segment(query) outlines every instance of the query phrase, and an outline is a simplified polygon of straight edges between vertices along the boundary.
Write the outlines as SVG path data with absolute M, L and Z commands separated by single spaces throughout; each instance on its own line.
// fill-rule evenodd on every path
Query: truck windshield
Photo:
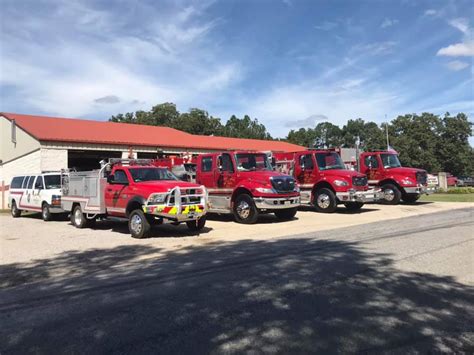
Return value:
M 381 158 L 383 163 L 384 168 L 394 168 L 401 167 L 401 164 L 396 154 L 381 154 Z
M 136 182 L 152 181 L 169 180 L 178 180 L 175 175 L 174 175 L 168 170 L 164 168 L 130 168 L 130 172 L 135 183 Z
M 242 154 L 236 154 L 237 167 L 238 171 L 245 171 L 266 170 L 273 170 L 269 162 L 266 154 L 258 154 L 244 153 Z
M 342 160 L 338 154 L 334 152 L 329 152 L 325 153 L 316 153 L 316 159 L 318 166 L 319 170 L 323 171 L 324 170 L 346 169 L 345 168 L 345 166 Z
M 60 175 L 44 175 L 45 188 L 48 189 L 57 189 L 61 188 L 61 180 Z

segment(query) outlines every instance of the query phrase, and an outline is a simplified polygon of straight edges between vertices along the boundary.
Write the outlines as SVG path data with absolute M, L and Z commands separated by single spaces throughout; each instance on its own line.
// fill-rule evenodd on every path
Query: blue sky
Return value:
M 90 118 L 104 120 L 117 113 L 150 109 L 155 103 L 175 102 L 181 112 L 193 107 L 203 108 L 224 121 L 232 114 L 240 116 L 247 114 L 262 121 L 274 136 L 284 137 L 289 129 L 312 126 L 324 120 L 339 124 L 358 117 L 379 122 L 407 113 L 427 111 L 438 114 L 464 112 L 472 118 L 474 114 L 473 70 L 474 42 L 474 6 L 472 1 L 374 1 L 305 1 L 301 0 L 205 1 L 49 1 L 3 0 L 0 48 L 0 111 Z

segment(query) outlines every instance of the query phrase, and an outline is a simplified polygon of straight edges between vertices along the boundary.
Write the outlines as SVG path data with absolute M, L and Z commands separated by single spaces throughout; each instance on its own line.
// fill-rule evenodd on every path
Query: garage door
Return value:
M 68 150 L 68 168 L 73 169 L 73 168 L 79 171 L 91 170 L 100 168 L 100 160 L 107 160 L 110 158 L 122 158 L 122 152 L 118 151 L 101 151 L 79 150 Z

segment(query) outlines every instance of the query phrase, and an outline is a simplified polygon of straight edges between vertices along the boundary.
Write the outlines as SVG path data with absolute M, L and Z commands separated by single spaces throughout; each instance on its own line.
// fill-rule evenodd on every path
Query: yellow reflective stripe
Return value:
M 172 214 L 177 214 L 177 207 L 174 207 L 167 213 Z

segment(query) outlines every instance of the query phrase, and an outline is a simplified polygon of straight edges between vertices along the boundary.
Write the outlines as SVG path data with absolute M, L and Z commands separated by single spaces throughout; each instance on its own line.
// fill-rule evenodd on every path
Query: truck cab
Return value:
M 63 183 L 63 196 L 62 201 L 63 209 L 71 212 L 71 223 L 80 229 L 98 219 L 112 218 L 128 220 L 131 235 L 136 238 L 143 238 L 148 236 L 152 224 L 174 223 L 172 224 L 186 223 L 190 230 L 199 230 L 204 227 L 207 208 L 207 193 L 205 187 L 188 182 L 179 181 L 168 169 L 152 165 L 150 161 L 129 161 L 112 159 L 99 170 L 80 172 L 70 172 Z
M 398 155 L 395 151 L 377 151 L 373 152 L 365 152 L 360 155 L 359 171 L 367 175 L 369 184 L 368 185 L 381 188 L 383 196 L 382 202 L 386 204 L 397 204 L 402 200 L 408 203 L 413 203 L 417 201 L 422 194 L 428 194 L 434 192 L 434 187 L 428 187 L 427 179 L 428 175 L 425 170 L 414 168 L 402 167 Z
M 378 198 L 378 192 L 374 190 L 369 190 L 366 175 L 346 169 L 338 153 L 331 150 L 307 150 L 293 153 L 276 153 L 273 156 L 277 170 L 291 174 L 298 181 L 301 191 L 301 200 L 302 204 L 311 204 L 318 212 L 327 213 L 331 213 L 335 211 L 338 204 L 344 204 L 347 209 L 352 210 L 359 210 L 367 202 L 372 202 Z
M 296 215 L 300 200 L 299 188 L 293 177 L 273 171 L 272 167 L 266 154 L 262 152 L 234 151 L 230 152 L 212 153 L 199 155 L 197 161 L 196 175 L 197 183 L 203 185 L 207 188 L 209 199 L 209 212 L 220 213 L 232 213 L 236 222 L 247 224 L 255 223 L 261 213 L 274 213 L 279 220 L 290 220 Z

